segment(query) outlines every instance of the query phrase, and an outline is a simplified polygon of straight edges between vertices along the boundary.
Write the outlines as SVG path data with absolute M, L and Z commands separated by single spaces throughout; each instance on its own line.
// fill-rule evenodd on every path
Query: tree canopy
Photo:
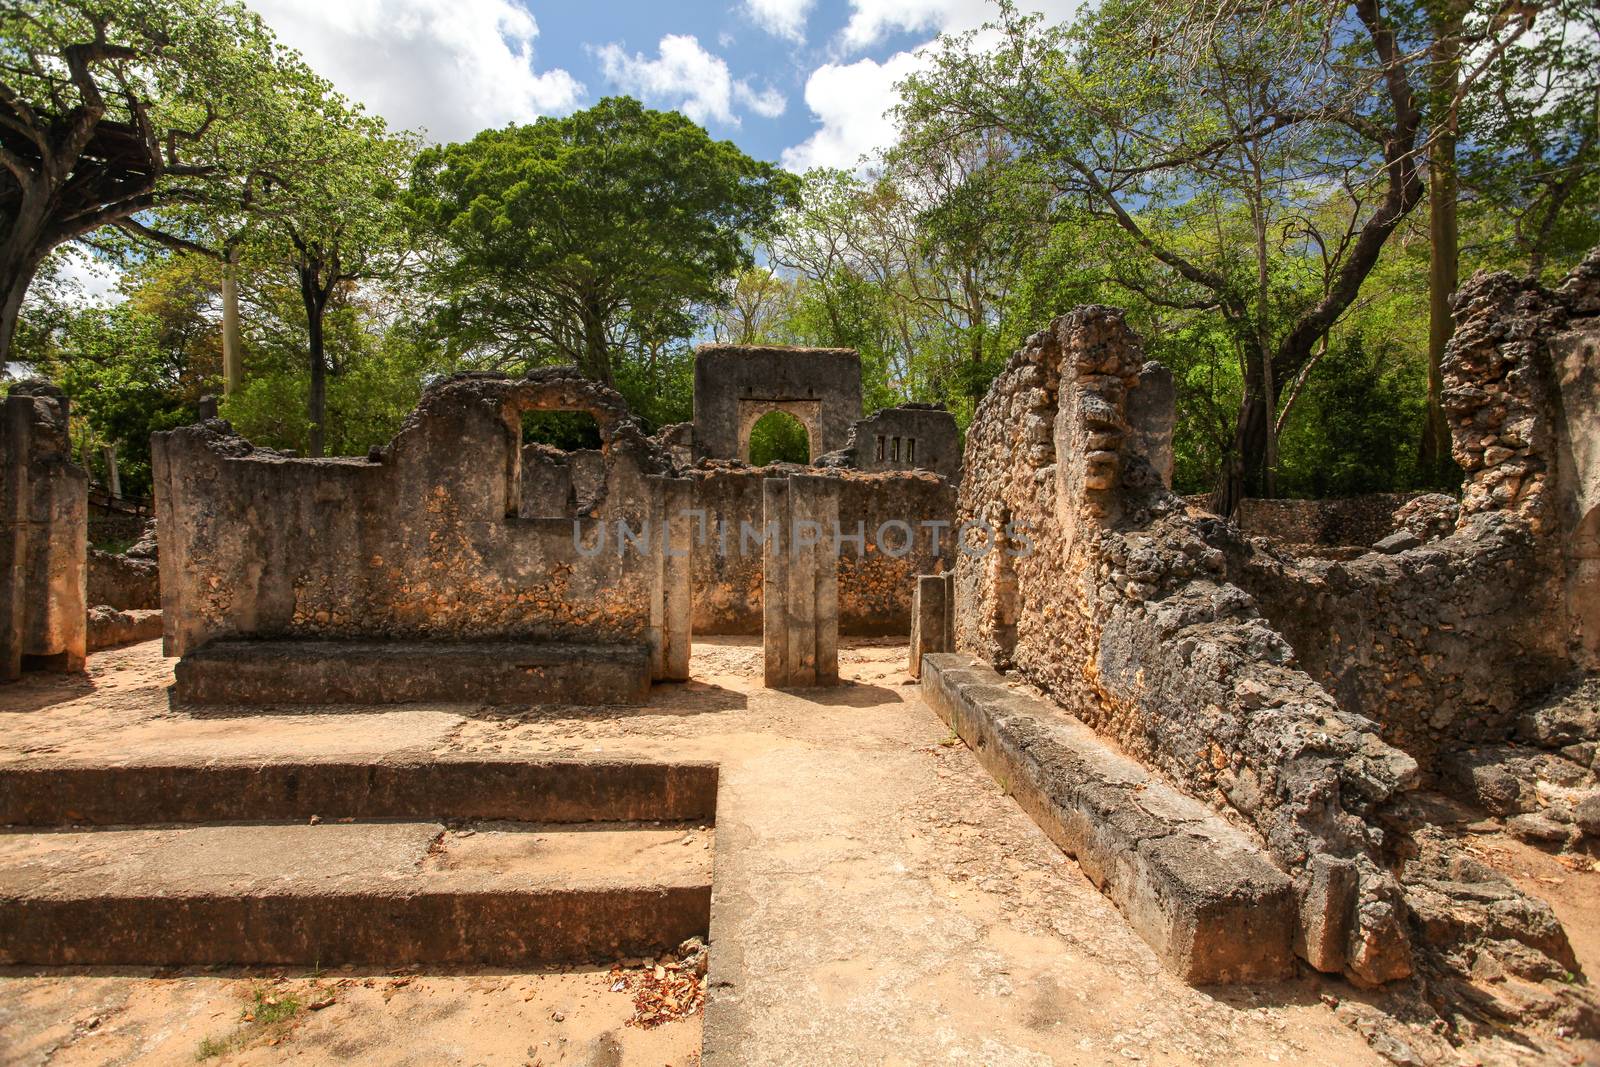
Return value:
M 1552 281 L 1600 237 L 1600 9 L 1582 0 L 1288 0 L 1284 3 L 1106 0 L 1057 25 L 999 2 L 990 28 L 938 40 L 898 91 L 895 142 L 853 167 L 792 174 L 714 138 L 690 119 L 625 98 L 432 147 L 364 112 L 279 45 L 254 14 L 226 0 L 47 0 L 0 6 L 0 276 L 7 358 L 53 374 L 79 396 L 73 432 L 91 458 L 117 444 L 136 488 L 148 431 L 186 420 L 199 396 L 226 384 L 223 413 L 260 443 L 317 454 L 362 453 L 393 433 L 428 381 L 465 368 L 514 370 L 565 361 L 618 388 L 649 427 L 689 418 L 696 341 L 856 347 L 862 356 L 865 410 L 907 401 L 945 403 L 962 427 L 1009 354 L 1032 332 L 1081 302 L 1118 304 L 1177 379 L 1176 485 L 1230 508 L 1242 494 L 1339 494 L 1452 484 L 1437 401 L 1452 289 L 1474 268 L 1507 268 Z M 59 249 L 69 242 L 120 262 L 122 304 L 84 307 L 68 300 Z M 804 434 L 776 420 L 757 435 L 760 456 L 796 458 Z M 524 433 L 562 445 L 587 438 L 559 419 L 531 420 Z
M 139 213 L 170 203 L 227 211 L 232 187 L 247 176 L 280 173 L 300 162 L 285 155 L 276 135 L 286 128 L 284 111 L 294 102 L 327 89 L 295 54 L 280 47 L 259 17 L 240 4 L 218 0 L 51 0 L 41 4 L 0 4 L 0 268 L 0 362 L 6 360 L 26 290 L 47 256 L 62 243 L 91 237 L 108 226 L 130 225 Z
M 456 349 L 501 366 L 564 360 L 609 385 L 617 382 L 622 355 L 694 333 L 696 309 L 720 301 L 723 280 L 754 264 L 754 243 L 771 235 L 778 213 L 796 196 L 797 182 L 774 165 L 753 160 L 728 141 L 716 141 L 683 114 L 649 110 L 630 98 L 610 98 L 568 117 L 483 132 L 469 142 L 424 151 L 417 162 L 411 200 L 420 222 L 444 242 L 431 268 L 433 288 L 440 301 L 440 323 Z

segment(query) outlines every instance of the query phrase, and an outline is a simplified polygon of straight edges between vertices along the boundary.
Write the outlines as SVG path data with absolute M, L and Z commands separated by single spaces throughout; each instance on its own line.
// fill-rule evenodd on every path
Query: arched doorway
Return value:
M 756 420 L 750 431 L 747 455 L 747 461 L 756 467 L 778 462 L 805 464 L 811 460 L 810 436 L 805 425 L 795 416 L 783 411 L 772 410 Z

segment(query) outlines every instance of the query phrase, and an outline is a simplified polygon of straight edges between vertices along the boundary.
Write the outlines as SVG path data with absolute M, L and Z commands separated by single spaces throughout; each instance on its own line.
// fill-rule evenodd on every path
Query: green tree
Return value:
M 49 0 L 43 3 L 0 3 L 0 305 L 0 366 L 7 361 L 24 297 L 36 272 L 53 249 L 166 203 L 210 203 L 229 176 L 286 163 L 270 153 L 278 101 L 313 77 L 294 53 L 281 49 L 258 16 L 226 0 Z
M 1424 195 L 1419 161 L 1423 117 L 1416 87 L 1423 66 L 1405 46 L 1405 16 L 1373 0 L 1274 6 L 1228 3 L 1219 8 L 1141 0 L 1113 0 L 1085 14 L 1073 27 L 1049 27 L 1004 8 L 995 48 L 973 35 L 945 40 L 930 71 L 911 80 L 902 114 L 915 137 L 935 139 L 1001 132 L 1016 155 L 1051 185 L 1052 198 L 1119 228 L 1142 255 L 1112 279 L 1150 304 L 1217 315 L 1237 339 L 1243 384 L 1233 439 L 1214 502 L 1228 512 L 1242 495 L 1269 489 L 1285 400 L 1326 349 L 1328 334 L 1357 301 L 1389 238 Z
M 324 322 L 331 302 L 342 286 L 384 280 L 401 270 L 409 244 L 400 206 L 400 193 L 414 153 L 410 138 L 391 136 L 381 119 L 363 114 L 358 108 L 331 109 L 325 101 L 300 127 L 296 156 L 317 159 L 317 166 L 304 168 L 289 181 L 271 185 L 252 210 L 265 220 L 246 247 L 245 262 L 289 267 L 295 278 L 304 308 L 309 375 L 306 404 L 309 454 L 323 456 L 326 443 L 328 363 Z
M 430 267 L 440 302 L 440 326 L 459 354 L 494 366 L 570 361 L 595 380 L 615 384 L 621 364 L 694 331 L 696 309 L 725 301 L 724 283 L 753 264 L 752 243 L 767 236 L 797 187 L 793 178 L 773 165 L 753 160 L 727 141 L 713 141 L 702 128 L 678 113 L 649 110 L 630 98 L 609 98 L 582 112 L 481 133 L 471 141 L 423 151 L 416 163 L 411 200 L 420 221 L 443 240 L 446 250 Z

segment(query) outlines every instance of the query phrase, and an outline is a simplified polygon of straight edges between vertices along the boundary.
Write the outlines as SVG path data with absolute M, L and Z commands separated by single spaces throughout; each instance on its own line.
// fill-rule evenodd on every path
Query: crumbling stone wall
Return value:
M 1132 400 L 1147 377 L 1137 342 L 1116 310 L 1085 306 L 1028 340 L 981 403 L 968 435 L 958 519 L 986 526 L 994 553 L 957 559 L 957 644 L 1023 676 L 1187 792 L 1254 831 L 1297 885 L 1299 955 L 1317 970 L 1342 971 L 1359 982 L 1385 982 L 1417 973 L 1461 983 L 1484 961 L 1534 981 L 1559 979 L 1577 964 L 1551 910 L 1454 848 L 1409 798 L 1420 777 L 1417 760 L 1383 739 L 1380 724 L 1323 688 L 1243 584 L 1266 571 L 1235 527 L 1209 515 L 1188 515 L 1143 451 L 1170 431 L 1171 408 Z M 1469 560 L 1432 545 L 1413 564 L 1432 581 L 1455 566 L 1484 566 L 1469 576 L 1483 580 L 1523 550 L 1511 517 L 1489 515 L 1474 521 L 1498 529 L 1508 556 Z M 1582 989 L 1554 981 L 1552 995 L 1565 1009 L 1593 999 Z M 1301 637 L 1310 649 L 1316 628 L 1308 621 Z
M 1246 499 L 1241 501 L 1232 521 L 1247 535 L 1267 537 L 1289 545 L 1344 546 L 1369 547 L 1396 531 L 1396 512 L 1419 494 L 1399 493 L 1374 493 L 1354 497 L 1331 499 Z
M 855 635 L 907 634 L 915 576 L 953 567 L 955 486 L 936 475 L 923 472 L 866 473 L 836 468 L 811 468 L 805 473 L 822 474 L 840 481 L 839 510 L 841 532 L 848 536 L 864 532 L 866 551 L 860 551 L 855 541 L 843 542 L 838 577 L 840 632 Z M 706 518 L 703 538 L 697 529 L 694 551 L 694 632 L 706 634 L 755 634 L 762 630 L 762 556 L 759 546 L 741 544 L 741 529 L 761 530 L 763 518 L 762 481 L 784 467 L 761 468 L 708 464 L 687 472 L 693 483 L 693 507 Z M 898 556 L 905 531 L 894 525 L 878 537 L 885 524 L 907 523 L 912 534 L 908 550 Z M 879 549 L 880 539 L 890 551 Z
M 154 520 L 146 520 L 140 537 L 122 553 L 114 554 L 91 547 L 88 552 L 87 602 L 91 607 L 106 606 L 121 610 L 158 610 L 160 606 L 158 547 Z
M 1596 609 L 1594 508 L 1600 501 L 1600 398 L 1595 341 L 1600 335 L 1600 256 L 1593 255 L 1553 292 L 1504 274 L 1478 276 L 1461 289 L 1456 301 L 1457 328 L 1444 362 L 1446 409 L 1452 423 L 1454 456 L 1466 471 L 1459 516 L 1450 535 L 1423 545 L 1417 536 L 1349 561 L 1297 559 L 1269 545 L 1255 543 L 1238 557 L 1237 578 L 1298 652 L 1302 665 L 1350 708 L 1379 721 L 1387 740 L 1409 751 L 1431 774 L 1439 754 L 1511 738 L 1524 707 L 1575 665 L 1595 668 Z
M 1015 355 L 981 404 L 968 434 L 957 518 L 984 525 L 994 550 L 981 558 L 960 556 L 956 569 L 958 646 L 1016 671 L 1187 792 L 1253 829 L 1296 884 L 1299 903 L 1297 952 L 1315 968 L 1378 984 L 1414 973 L 1417 942 L 1493 934 L 1570 963 L 1571 952 L 1547 909 L 1504 884 L 1492 889 L 1440 881 L 1432 867 L 1428 886 L 1400 882 L 1404 867 L 1385 816 L 1420 780 L 1416 759 L 1384 740 L 1377 722 L 1341 702 L 1300 667 L 1295 646 L 1272 624 L 1241 580 L 1252 572 L 1249 546 L 1233 526 L 1214 516 L 1188 515 L 1144 450 L 1170 432 L 1171 407 L 1133 399 L 1150 376 L 1136 340 L 1116 310 L 1088 306 L 1058 320 Z M 1411 897 L 1425 891 L 1451 900 L 1458 921 L 1446 930 L 1416 923 Z M 1426 566 L 1444 571 L 1452 561 L 1437 555 Z
M 44 381 L 30 381 L 15 385 L 0 404 L 0 681 L 17 679 L 28 660 L 73 671 L 82 669 L 86 653 L 87 474 L 72 462 L 68 425 L 68 402 L 59 389 Z
M 928 470 L 955 484 L 960 475 L 960 434 L 953 415 L 940 406 L 923 404 L 908 404 L 881 410 L 853 423 L 846 448 L 818 460 L 828 465 L 846 466 L 865 471 Z
M 689 629 L 688 481 L 673 477 L 670 460 L 639 431 L 620 396 L 566 368 L 549 368 L 520 379 L 491 375 L 460 375 L 429 389 L 390 445 L 363 459 L 293 460 L 251 445 L 218 420 L 154 435 L 153 450 L 167 651 L 179 655 L 220 637 L 507 639 L 640 643 L 650 647 L 654 677 L 684 677 L 687 670 Z M 602 438 L 603 483 L 585 496 L 577 535 L 573 514 L 526 516 L 525 501 L 568 503 L 568 493 L 536 493 L 524 483 L 520 416 L 527 410 L 582 410 L 594 416 Z M 618 544 L 619 521 L 637 540 Z
M 696 352 L 694 375 L 694 458 L 748 460 L 751 428 L 770 411 L 783 411 L 796 417 L 806 428 L 811 458 L 845 447 L 852 422 L 861 416 L 861 381 L 859 356 L 854 350 L 766 346 L 701 345 Z

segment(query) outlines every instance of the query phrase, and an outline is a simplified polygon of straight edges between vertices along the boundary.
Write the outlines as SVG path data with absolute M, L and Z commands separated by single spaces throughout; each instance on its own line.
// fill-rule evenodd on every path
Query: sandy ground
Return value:
M 710 759 L 721 765 L 712 928 L 713 984 L 704 1035 L 707 1064 L 1381 1064 L 1357 1031 L 1371 1000 L 1342 981 L 1314 976 L 1268 988 L 1193 989 L 1170 977 L 1113 908 L 995 784 L 908 685 L 903 642 L 851 642 L 841 655 L 845 687 L 783 694 L 760 688 L 760 645 L 748 638 L 697 641 L 691 683 L 658 687 L 648 708 L 615 710 L 418 707 L 401 710 L 306 710 L 286 715 L 173 713 L 165 702 L 171 667 L 154 643 L 92 656 L 87 680 L 35 677 L 0 692 L 0 761 L 92 757 L 114 763 L 140 752 L 282 756 L 443 752 Z M 209 1063 L 265 1063 L 300 1056 L 304 1062 L 472 1064 L 685 1064 L 697 1060 L 703 1033 L 698 1016 L 648 1030 L 629 1025 L 631 1000 L 602 966 L 557 973 L 287 976 L 279 983 L 246 974 L 7 974 L 0 978 L 0 1062 L 26 1064 L 191 1063 L 205 1038 L 238 1044 Z M 1554 859 L 1488 837 L 1482 842 L 1558 910 L 1591 974 L 1600 968 L 1600 876 L 1546 868 Z M 242 1021 L 242 1013 L 278 988 L 304 1003 L 333 1002 L 269 1027 Z M 1461 1064 L 1516 1061 L 1511 1050 L 1487 1046 L 1462 1051 Z M 1556 1062 L 1583 1063 L 1579 1050 Z

